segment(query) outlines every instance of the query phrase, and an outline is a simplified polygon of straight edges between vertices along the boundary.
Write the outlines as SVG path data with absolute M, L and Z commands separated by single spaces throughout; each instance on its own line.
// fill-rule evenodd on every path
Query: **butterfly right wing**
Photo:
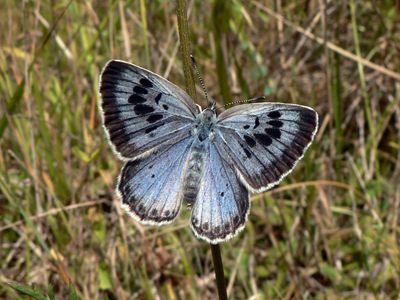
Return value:
M 170 82 L 154 73 L 129 63 L 112 59 L 104 68 L 100 77 L 101 109 L 103 113 L 103 121 L 104 127 L 114 151 L 123 159 L 129 160 L 139 156 L 149 151 L 153 151 L 158 146 L 172 143 L 182 140 L 190 135 L 190 129 L 194 126 L 195 118 L 199 109 L 184 91 Z
M 191 223 L 191 227 L 196 236 L 210 243 L 215 244 L 229 239 L 236 235 L 244 227 L 250 208 L 249 194 L 246 188 L 240 180 L 232 165 L 228 164 L 221 156 L 214 143 L 209 142 L 205 148 L 204 170 L 202 175 L 196 200 L 193 205 Z
M 236 106 L 225 111 L 218 117 L 214 142 L 223 158 L 236 168 L 241 179 L 251 191 L 264 191 L 279 183 L 295 166 L 311 143 L 317 130 L 318 122 L 318 115 L 314 110 L 308 107 L 294 104 L 274 103 L 256 103 Z
M 186 138 L 169 146 L 157 148 L 150 156 L 143 157 L 127 162 L 122 169 L 117 186 L 117 193 L 119 196 L 123 207 L 133 218 L 142 223 L 147 224 L 159 225 L 171 222 L 175 219 L 181 207 L 183 179 L 192 142 L 192 138 Z

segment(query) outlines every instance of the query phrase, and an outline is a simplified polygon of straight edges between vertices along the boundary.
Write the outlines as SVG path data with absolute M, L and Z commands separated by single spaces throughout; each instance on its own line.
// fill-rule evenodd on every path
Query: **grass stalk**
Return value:
M 225 33 L 229 30 L 229 25 L 228 25 L 230 13 L 230 7 L 229 3 L 225 1 L 218 0 L 214 2 L 214 6 L 212 11 L 213 33 L 216 55 L 216 68 L 218 79 L 219 86 L 220 90 L 224 103 L 224 104 L 228 104 L 232 99 L 229 83 L 228 68 L 226 62 L 226 58 L 224 52 Z
M 143 28 L 143 35 L 144 39 L 143 39 L 145 50 L 146 64 L 149 65 L 150 63 L 150 53 L 149 49 L 148 32 L 147 21 L 146 4 L 144 0 L 141 0 L 140 3 L 141 20 Z
M 214 270 L 216 276 L 216 280 L 218 292 L 219 299 L 222 300 L 228 299 L 227 295 L 225 279 L 224 274 L 223 265 L 221 257 L 220 247 L 219 244 L 214 245 L 210 244 L 212 255 L 213 260 Z
M 183 68 L 185 79 L 186 90 L 188 94 L 192 97 L 192 99 L 196 100 L 196 96 L 195 85 L 192 66 L 190 44 L 189 27 L 187 17 L 187 5 L 185 0 L 178 0 L 176 10 L 177 10 L 178 26 L 179 35 L 180 43 L 181 55 L 183 63 Z
M 185 76 L 186 86 L 186 90 L 191 97 L 195 100 L 195 86 L 193 74 L 192 64 L 190 56 L 190 48 L 189 29 L 187 17 L 187 9 L 185 0 L 178 0 L 177 3 L 178 28 L 179 32 L 181 52 L 183 63 L 183 67 Z M 223 300 L 227 298 L 226 286 L 225 282 L 222 259 L 219 245 L 214 245 L 210 244 L 213 260 L 213 262 L 219 299 Z
M 361 87 L 362 96 L 364 100 L 364 107 L 366 115 L 367 121 L 368 126 L 372 137 L 376 136 L 375 135 L 375 125 L 373 121 L 371 109 L 371 105 L 370 100 L 368 95 L 367 86 L 364 70 L 364 66 L 361 62 L 357 62 L 358 69 Z M 351 18 L 352 28 L 353 39 L 355 48 L 356 55 L 361 58 L 360 42 L 357 27 L 358 29 L 356 14 L 356 5 L 354 0 L 351 0 L 350 3 Z

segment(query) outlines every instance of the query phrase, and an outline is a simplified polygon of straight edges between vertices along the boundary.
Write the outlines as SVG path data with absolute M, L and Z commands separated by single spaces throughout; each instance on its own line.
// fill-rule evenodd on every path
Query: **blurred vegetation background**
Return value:
M 397 299 L 400 288 L 400 14 L 400 1 L 317 0 L 191 1 L 188 5 L 192 49 L 211 95 L 222 103 L 222 99 L 241 100 L 254 96 L 266 95 L 273 101 L 304 104 L 314 107 L 320 115 L 320 127 L 314 143 L 292 174 L 274 190 L 252 196 L 252 212 L 245 229 L 238 237 L 221 245 L 229 296 L 233 299 Z M 0 299 L 13 299 L 23 297 L 16 290 L 51 299 L 215 299 L 216 291 L 209 246 L 195 238 L 189 227 L 189 212 L 185 207 L 175 223 L 158 228 L 141 226 L 121 211 L 114 193 L 114 186 L 122 163 L 113 156 L 105 138 L 97 109 L 99 72 L 110 58 L 123 59 L 154 71 L 184 88 L 185 81 L 179 50 L 175 1 L 114 0 L 104 1 L 28 1 L 5 0 L 0 3 L 0 272 Z M 200 93 L 197 101 L 205 105 Z

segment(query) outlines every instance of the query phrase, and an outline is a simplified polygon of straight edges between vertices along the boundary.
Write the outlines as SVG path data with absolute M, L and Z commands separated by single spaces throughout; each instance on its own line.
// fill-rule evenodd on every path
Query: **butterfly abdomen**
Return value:
M 204 170 L 204 161 L 210 142 L 214 136 L 214 130 L 213 128 L 216 122 L 216 114 L 215 110 L 209 109 L 204 109 L 197 117 L 197 122 L 198 122 L 191 132 L 194 139 L 186 168 L 186 172 L 184 182 L 183 197 L 190 208 L 193 205 L 197 197 Z
M 197 197 L 199 186 L 203 171 L 204 167 L 204 161 L 205 147 L 204 143 L 195 141 L 193 144 L 190 155 L 188 160 L 184 182 L 184 199 L 189 207 L 194 203 Z

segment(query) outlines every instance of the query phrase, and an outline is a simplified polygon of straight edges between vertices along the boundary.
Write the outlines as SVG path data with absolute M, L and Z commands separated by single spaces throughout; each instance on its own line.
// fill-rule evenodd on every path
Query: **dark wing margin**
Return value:
M 267 190 L 277 184 L 287 175 L 291 172 L 297 163 L 303 156 L 306 150 L 310 145 L 317 131 L 318 123 L 318 115 L 314 110 L 308 107 L 294 104 L 272 103 L 258 103 L 241 105 L 227 110 L 219 116 L 215 138 L 215 144 L 224 159 L 236 168 L 243 182 L 251 191 L 256 192 Z
M 129 63 L 117 60 L 111 60 L 105 66 L 100 76 L 100 100 L 99 105 L 106 134 L 115 153 L 123 160 L 130 160 L 140 156 L 149 151 L 153 151 L 156 147 L 177 142 L 189 136 L 190 130 L 194 125 L 195 117 L 199 110 L 197 106 L 183 90 L 170 82 L 154 73 Z

